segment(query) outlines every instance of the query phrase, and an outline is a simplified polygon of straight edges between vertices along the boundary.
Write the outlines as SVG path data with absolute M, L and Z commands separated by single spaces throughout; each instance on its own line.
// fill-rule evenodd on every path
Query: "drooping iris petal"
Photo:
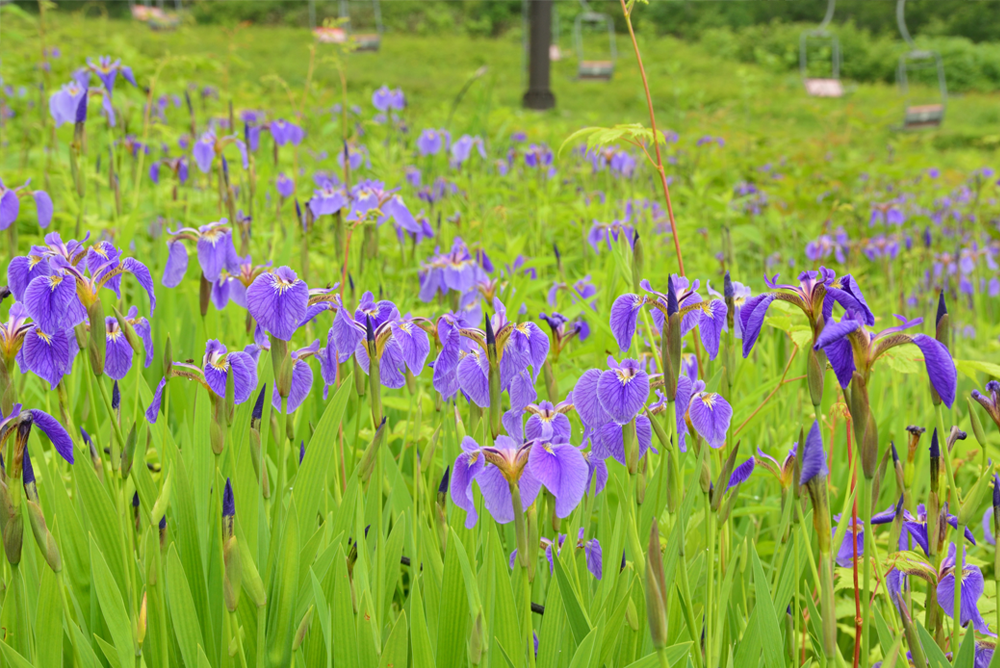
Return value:
M 188 255 L 187 250 L 183 242 L 179 241 L 172 241 L 168 243 L 168 256 L 161 281 L 161 284 L 169 288 L 173 288 L 178 286 L 186 273 L 188 266 Z
M 513 331 L 508 346 L 512 344 L 517 347 L 530 365 L 534 368 L 536 377 L 546 359 L 550 346 L 549 338 L 534 322 L 524 322 L 517 325 Z
M 823 349 L 839 383 L 841 388 L 847 388 L 851 381 L 855 368 L 854 356 L 850 341 L 846 337 L 829 342 Z
M 699 328 L 701 339 L 709 354 L 709 359 L 714 360 L 718 354 L 720 342 L 721 333 L 727 325 L 727 316 L 728 310 L 725 301 L 714 299 L 708 302 L 707 311 L 703 314 Z
M 477 523 L 478 515 L 473 498 L 472 487 L 473 482 L 484 469 L 484 458 L 480 455 L 478 445 L 471 437 L 465 437 L 461 443 L 463 451 L 455 461 L 452 471 L 451 480 L 451 494 L 454 504 L 467 512 L 465 527 L 470 530 Z
M 480 487 L 486 508 L 495 521 L 501 524 L 505 524 L 514 520 L 514 510 L 508 481 L 496 466 L 487 466 L 476 476 L 476 480 Z M 522 505 L 526 508 L 524 501 L 522 497 Z
M 105 366 L 104 371 L 111 379 L 121 380 L 125 377 L 131 368 L 133 360 L 133 350 L 123 332 L 115 326 L 113 332 L 109 332 L 106 337 Z M 113 323 L 117 324 L 114 318 L 107 318 L 109 324 Z
M 694 382 L 687 376 L 683 374 L 678 378 L 677 388 L 675 398 L 675 422 L 678 438 L 679 450 L 686 453 L 686 444 L 687 424 L 685 418 L 693 389 Z
M 732 415 L 732 408 L 720 394 L 702 392 L 692 397 L 688 411 L 691 423 L 697 433 L 708 442 L 711 447 L 718 448 L 724 445 Z
M 734 469 L 731 475 L 727 486 L 727 490 L 732 488 L 746 481 L 750 476 L 755 468 L 756 462 L 755 456 L 750 458 Z
M 649 377 L 635 360 L 625 359 L 618 369 L 612 369 L 602 372 L 598 382 L 597 393 L 602 407 L 613 420 L 619 424 L 626 424 L 641 410 L 649 394 Z
M 957 371 L 951 356 L 946 346 L 935 339 L 923 334 L 918 334 L 913 337 L 913 343 L 919 347 L 923 353 L 926 369 L 932 385 L 944 404 L 950 409 L 955 401 L 957 386 Z
M 363 330 L 359 328 L 356 322 L 349 314 L 347 309 L 341 308 L 336 313 L 331 331 L 333 339 L 338 350 L 343 353 L 348 352 L 352 353 L 361 342 L 365 335 Z
M 639 314 L 645 302 L 645 298 L 635 294 L 625 294 L 618 297 L 612 305 L 610 313 L 610 324 L 612 332 L 622 352 L 628 351 L 635 333 Z
M 24 292 L 32 280 L 40 276 L 48 276 L 52 271 L 49 264 L 40 255 L 30 254 L 26 256 L 18 256 L 13 258 L 8 265 L 7 276 L 8 287 L 18 302 L 24 302 Z
M 988 507 L 984 513 L 982 519 L 982 526 L 984 534 L 984 538 L 987 543 L 991 545 L 996 545 L 996 540 L 993 531 L 992 522 L 994 511 L 993 507 Z
M 11 189 L 5 189 L 0 198 L 0 231 L 5 230 L 17 219 L 19 213 L 20 205 L 19 197 L 15 191 Z
M 823 446 L 822 436 L 819 425 L 815 420 L 806 438 L 803 451 L 802 467 L 799 484 L 804 485 L 817 476 L 825 476 L 829 473 L 826 462 L 826 457 Z
M 214 228 L 200 235 L 197 244 L 197 255 L 203 274 L 208 281 L 214 282 L 219 279 L 222 269 L 226 267 L 230 252 L 230 248 L 233 244 L 231 231 L 219 228 Z
M 59 383 L 65 374 L 69 373 L 77 350 L 77 344 L 71 330 L 58 330 L 51 335 L 46 333 L 39 327 L 32 327 L 26 334 L 19 355 L 19 359 L 27 369 L 49 382 L 52 389 Z
M 298 408 L 307 397 L 312 387 L 313 379 L 313 371 L 306 360 L 294 360 L 293 365 L 290 391 L 287 400 L 286 413 L 291 414 Z M 281 411 L 281 398 L 277 390 L 277 386 L 275 383 L 272 394 L 272 405 L 275 410 Z
M 522 411 L 530 404 L 534 403 L 538 397 L 530 375 L 527 371 L 521 371 L 511 382 L 509 388 L 509 394 L 512 408 L 518 411 Z
M 137 318 L 133 324 L 133 328 L 143 341 L 144 347 L 144 367 L 147 368 L 152 364 L 154 353 L 150 322 L 145 318 Z M 133 317 L 130 311 L 130 317 Z
M 237 405 L 241 404 L 249 399 L 256 388 L 258 380 L 255 360 L 251 355 L 243 351 L 235 351 L 228 354 L 228 360 L 233 373 L 234 383 L 234 400 Z
M 556 498 L 556 515 L 561 518 L 568 517 L 580 502 L 585 492 L 588 475 L 588 468 L 583 456 L 575 446 L 568 444 L 537 443 L 530 450 L 527 466 L 531 474 L 549 490 Z
M 749 298 L 741 309 L 740 314 L 743 337 L 743 357 L 747 358 L 758 338 L 768 309 L 775 296 L 769 293 L 765 293 Z
M 430 342 L 426 332 L 412 321 L 404 320 L 398 323 L 392 323 L 392 339 L 397 342 L 407 367 L 413 375 L 419 375 L 423 368 L 430 351 Z
M 134 258 L 129 257 L 124 259 L 121 263 L 121 267 L 123 272 L 132 274 L 141 287 L 145 290 L 150 302 L 150 314 L 152 315 L 156 307 L 156 301 L 153 281 L 150 273 L 148 269 L 145 265 Z
M 69 434 L 63 426 L 52 416 L 38 409 L 31 409 L 28 411 L 32 416 L 32 420 L 35 426 L 39 427 L 52 443 L 58 453 L 70 464 L 74 464 L 73 445 L 72 440 Z
M 835 561 L 839 567 L 847 568 L 853 566 L 854 553 L 854 533 L 850 524 L 854 520 L 848 520 L 849 524 L 837 553 Z M 864 553 L 864 538 L 865 534 L 859 519 L 856 527 L 857 539 L 857 547 L 859 562 Z M 836 535 L 836 527 L 832 527 L 832 535 Z
M 584 544 L 584 548 L 587 567 L 593 576 L 598 580 L 602 579 L 603 566 L 602 563 L 602 552 L 600 542 L 595 538 L 588 541 Z
M 33 321 L 45 332 L 54 332 L 73 327 L 82 320 L 80 303 L 77 294 L 75 280 L 67 274 L 61 272 L 45 276 L 38 276 L 29 283 L 24 293 L 24 303 Z M 98 322 L 95 326 L 101 326 Z
M 963 569 L 960 597 L 960 623 L 964 625 L 972 621 L 973 626 L 978 632 L 986 634 L 990 633 L 988 626 L 978 610 L 978 601 L 984 592 L 984 581 L 981 570 L 975 565 L 965 565 Z M 938 603 L 947 616 L 952 617 L 954 608 L 955 580 L 954 569 L 940 580 L 937 586 Z
M 481 408 L 489 407 L 488 363 L 481 351 L 477 349 L 469 353 L 460 360 L 457 367 L 457 373 L 459 386 L 472 402 Z
M 569 442 L 571 431 L 571 425 L 568 417 L 560 412 L 544 416 L 535 413 L 529 417 L 525 428 L 527 439 L 543 439 L 558 443 Z
M 585 455 L 588 465 L 588 477 L 586 485 L 586 491 L 590 492 L 593 485 L 594 494 L 599 494 L 604 488 L 607 482 L 609 473 L 604 459 L 598 457 L 592 452 Z
M 44 229 L 47 228 L 51 221 L 54 209 L 52 201 L 47 192 L 38 190 L 33 192 L 33 196 L 36 206 L 39 226 Z
M 272 272 L 262 273 L 247 290 L 247 306 L 251 315 L 266 332 L 284 341 L 289 341 L 306 313 L 309 298 L 307 285 L 289 268 L 283 266 Z
M 145 412 L 146 419 L 150 424 L 155 424 L 158 418 L 160 411 L 162 399 L 162 394 L 166 384 L 166 378 L 161 378 L 154 393 L 152 402 Z

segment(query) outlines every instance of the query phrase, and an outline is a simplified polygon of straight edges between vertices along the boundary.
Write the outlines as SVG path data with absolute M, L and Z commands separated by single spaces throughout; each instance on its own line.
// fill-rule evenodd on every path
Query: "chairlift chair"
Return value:
M 342 44 L 347 41 L 347 33 L 343 26 L 339 25 L 328 25 L 326 21 L 318 25 L 317 22 L 315 0 L 309 0 L 309 21 L 310 29 L 316 40 L 321 43 L 327 43 Z
M 827 29 L 833 17 L 836 0 L 829 0 L 827 10 L 823 21 L 816 29 L 803 31 L 800 36 L 800 74 L 806 91 L 810 96 L 839 98 L 843 96 L 844 89 L 840 79 L 841 53 L 838 36 Z M 810 76 L 809 67 L 808 51 L 811 44 L 828 44 L 831 51 L 831 65 L 830 76 L 826 78 Z
M 138 4 L 133 0 L 129 0 L 130 12 L 133 19 L 147 24 L 151 29 L 161 31 L 174 29 L 180 24 L 182 11 L 181 0 L 174 0 L 175 12 L 166 12 L 164 0 L 158 0 L 156 6 L 149 0 L 143 0 L 142 4 Z
M 578 59 L 578 79 L 583 80 L 609 81 L 613 76 L 617 54 L 613 21 L 609 15 L 592 11 L 585 0 L 580 0 L 584 11 L 577 16 L 574 23 L 574 41 Z M 608 57 L 602 60 L 593 59 L 592 54 L 585 51 L 584 40 L 584 32 L 585 28 L 601 30 L 607 29 L 609 42 Z
M 897 0 L 897 22 L 902 36 L 911 49 L 900 56 L 897 68 L 897 81 L 901 92 L 906 100 L 902 129 L 907 130 L 940 127 L 944 119 L 947 101 L 947 84 L 941 56 L 937 51 L 917 49 L 905 24 L 905 0 Z M 914 104 L 910 98 L 909 82 L 911 74 L 922 70 L 932 70 L 936 75 L 938 87 L 938 99 L 922 104 Z
M 355 42 L 357 51 L 377 52 L 380 48 L 383 29 L 379 0 L 340 0 L 340 18 L 346 19 L 345 26 L 349 35 Z M 356 27 L 351 18 L 350 5 L 353 1 L 356 6 L 366 5 L 371 7 L 374 21 L 374 32 L 356 32 Z

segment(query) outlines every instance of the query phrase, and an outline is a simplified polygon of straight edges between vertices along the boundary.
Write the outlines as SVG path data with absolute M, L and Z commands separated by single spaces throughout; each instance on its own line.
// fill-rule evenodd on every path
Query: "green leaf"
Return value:
M 978 382 L 977 372 L 981 372 L 994 378 L 1000 378 L 1000 364 L 986 362 L 984 361 L 962 360 L 955 359 L 954 362 L 957 370 L 963 373 L 973 380 Z
M 104 557 L 120 591 L 126 587 L 125 577 L 125 566 L 122 559 L 123 551 L 119 521 L 119 515 L 105 489 L 97 478 L 93 466 L 82 466 L 73 470 L 80 496 L 81 506 L 84 508 L 93 537 L 96 541 L 100 552 Z
M 592 655 L 597 638 L 601 630 L 596 628 L 587 635 L 579 645 L 569 665 L 569 668 L 585 668 L 590 665 Z
M 28 661 L 14 649 L 4 642 L 0 642 L 0 649 L 2 651 L 5 661 L 13 668 L 34 668 L 30 662 Z
M 94 639 L 108 661 L 110 668 L 122 668 L 119 657 L 117 654 L 117 650 L 113 644 L 109 643 L 99 636 L 95 634 Z
M 578 643 L 582 643 L 592 629 L 592 625 L 576 591 L 573 587 L 559 559 L 554 559 L 554 570 L 559 589 L 570 627 Z
M 411 650 L 414 666 L 434 666 L 435 662 L 430 637 L 425 618 L 424 608 L 420 588 L 425 577 L 420 576 L 413 584 L 410 591 L 410 611 L 412 619 L 410 626 L 410 636 Z
M 920 640 L 930 666 L 930 668 L 950 668 L 950 664 L 945 654 L 937 644 L 929 633 L 919 621 L 914 620 Z
M 299 510 L 299 526 L 304 527 L 315 527 L 315 518 L 327 483 L 329 462 L 333 459 L 338 428 L 342 423 L 348 400 L 354 386 L 349 374 L 327 405 L 308 445 L 294 482 L 293 495 Z M 312 529 L 302 532 L 306 538 L 312 535 Z
M 974 664 L 975 656 L 975 635 L 970 628 L 965 634 L 954 663 L 955 668 L 964 668 Z
M 689 641 L 670 646 L 665 649 L 668 665 L 673 666 L 689 655 L 692 643 Z M 657 656 L 654 652 L 628 665 L 626 668 L 656 668 L 660 664 Z
M 93 582 L 101 609 L 114 643 L 120 666 L 126 668 L 134 667 L 135 653 L 131 623 L 125 608 L 121 594 L 93 536 L 91 542 L 91 558 Z
M 781 633 L 774 607 L 768 588 L 768 582 L 757 554 L 755 545 L 751 540 L 750 545 L 754 575 L 754 582 L 756 597 L 755 609 L 759 628 L 765 667 L 770 668 L 784 668 L 784 657 Z
M 59 579 L 51 569 L 42 566 L 40 573 L 39 593 L 35 621 L 35 629 L 47 629 L 45 642 L 36 642 L 36 662 L 43 667 L 63 665 L 63 613 Z
M 408 656 L 408 628 L 405 610 L 399 616 L 385 645 L 379 664 L 379 668 L 406 668 Z
M 197 648 L 204 644 L 201 633 L 201 628 L 185 572 L 177 552 L 176 545 L 171 544 L 168 552 L 166 574 L 167 581 L 166 586 L 168 604 L 175 637 L 184 663 L 189 668 L 197 668 Z
M 338 667 L 358 668 L 357 636 L 351 595 L 351 584 L 347 568 L 345 554 L 339 545 L 330 576 L 333 580 L 333 591 L 331 612 L 334 622 L 332 630 L 334 665 Z
M 284 523 L 280 551 L 274 566 L 274 576 L 268 596 L 269 605 L 268 624 L 268 651 L 271 665 L 289 665 L 291 661 L 291 647 L 296 628 L 295 611 L 295 600 L 298 590 L 298 581 L 300 553 L 299 542 L 299 528 L 295 500 L 293 496 L 284 515 Z
M 446 546 L 440 607 L 438 613 L 438 629 L 436 649 L 437 668 L 459 668 L 466 663 L 466 646 L 470 614 L 466 597 L 464 579 L 458 553 L 465 550 L 458 541 L 449 539 Z

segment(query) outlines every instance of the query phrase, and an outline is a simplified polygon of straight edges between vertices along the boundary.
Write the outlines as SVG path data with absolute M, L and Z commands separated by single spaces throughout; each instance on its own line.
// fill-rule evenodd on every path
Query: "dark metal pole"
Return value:
M 552 23 L 552 0 L 526 0 L 528 4 L 529 30 L 529 87 L 523 98 L 523 106 L 529 109 L 546 110 L 555 107 L 555 98 L 550 89 L 550 50 Z

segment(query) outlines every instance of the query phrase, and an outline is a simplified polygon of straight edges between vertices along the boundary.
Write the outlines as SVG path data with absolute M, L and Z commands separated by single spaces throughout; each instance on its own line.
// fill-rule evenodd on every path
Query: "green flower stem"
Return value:
M 625 502 L 627 513 L 626 527 L 628 546 L 633 559 L 633 565 L 641 582 L 645 580 L 645 552 L 640 541 L 637 530 L 636 501 L 635 497 L 637 480 L 637 474 L 632 473 L 625 482 Z
M 677 565 L 680 593 L 683 600 L 682 607 L 692 640 L 697 642 L 700 635 L 697 629 L 697 625 L 694 613 L 694 606 L 690 591 L 688 572 L 688 566 L 685 553 L 686 524 L 683 517 L 680 517 L 682 524 L 680 533 L 681 539 L 678 546 L 679 554 L 679 560 Z M 692 651 L 695 661 L 695 668 L 703 668 L 703 657 L 700 651 Z
M 112 443 L 111 452 L 111 467 L 113 471 L 117 469 L 115 462 L 116 460 L 116 455 L 120 455 L 120 450 L 124 448 L 125 440 L 122 434 L 120 425 L 116 419 L 112 404 L 106 388 L 100 377 L 96 377 L 95 380 L 101 395 L 106 410 L 112 423 L 115 439 Z
M 520 572 L 522 603 L 522 632 L 529 660 L 528 664 L 530 668 L 534 668 L 535 662 L 531 613 L 531 585 L 529 579 L 529 571 L 527 541 L 523 506 L 517 482 L 508 482 L 514 510 L 515 533 L 518 553 L 517 561 L 520 566 Z
M 275 440 L 277 451 L 279 470 L 278 486 L 277 491 L 277 501 L 279 506 L 281 505 L 284 491 L 286 485 L 287 465 L 287 459 L 285 451 L 285 446 L 287 426 L 287 398 L 280 396 L 278 423 L 278 432 L 275 436 Z
M 956 559 L 953 571 L 954 577 L 953 612 L 952 616 L 953 626 L 951 641 L 952 656 L 957 658 L 960 645 L 961 626 L 960 621 L 962 578 L 964 571 L 964 536 L 966 525 L 959 523 L 952 539 L 956 549 Z
M 713 637 L 712 628 L 714 595 L 715 551 L 716 514 L 711 509 L 710 495 L 704 494 L 707 522 L 707 531 L 708 551 L 707 574 L 708 581 L 707 588 L 707 597 L 705 621 L 705 661 L 707 666 L 715 665 L 712 660 L 712 641 Z M 723 493 L 720 488 L 716 493 Z
M 867 668 L 869 664 L 870 650 L 871 613 L 870 609 L 871 589 L 871 560 L 869 554 L 863 554 L 863 587 L 864 597 L 862 603 L 862 623 L 861 627 L 862 637 L 862 648 L 861 667 Z M 871 529 L 872 505 L 873 479 L 863 478 L 861 486 L 861 504 L 863 526 Z M 876 542 L 871 539 L 871 543 Z

